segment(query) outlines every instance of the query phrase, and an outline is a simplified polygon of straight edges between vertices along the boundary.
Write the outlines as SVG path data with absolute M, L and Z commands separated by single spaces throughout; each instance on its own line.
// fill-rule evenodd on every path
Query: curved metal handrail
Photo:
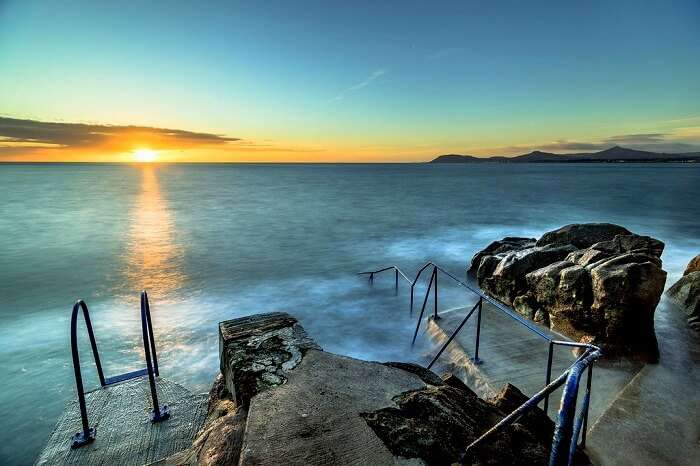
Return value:
M 77 336 L 77 322 L 78 312 L 82 310 L 99 379 L 102 387 L 106 385 L 95 337 L 89 314 L 89 308 L 81 298 L 75 302 L 72 310 L 71 321 L 71 352 L 81 417 L 82 431 L 77 433 L 72 437 L 71 447 L 75 448 L 94 441 L 96 434 L 96 429 L 89 426 L 82 376 L 80 365 Z
M 574 429 L 574 418 L 578 389 L 581 373 L 586 369 L 592 367 L 593 362 L 602 356 L 601 349 L 589 344 L 589 349 L 558 377 L 496 424 L 467 446 L 460 459 L 460 463 L 466 464 L 472 452 L 494 435 L 508 427 L 534 408 L 547 396 L 566 383 L 564 391 L 553 438 L 550 456 L 550 465 L 557 466 L 564 464 L 569 464 L 575 452 L 580 426 L 579 422 Z M 584 400 L 582 411 L 587 410 L 590 393 L 589 387 Z
M 151 422 L 157 422 L 170 418 L 170 413 L 167 405 L 159 406 L 155 378 L 159 375 L 159 371 L 151 318 L 150 309 L 147 293 L 144 289 L 141 294 L 141 325 L 146 363 L 146 369 L 137 370 L 105 379 L 101 363 L 88 308 L 85 302 L 81 299 L 74 304 L 71 319 L 71 351 L 82 426 L 82 431 L 72 436 L 71 448 L 77 448 L 94 441 L 96 436 L 96 428 L 90 428 L 86 405 L 84 388 L 80 364 L 77 336 L 77 320 L 78 312 L 82 310 L 101 387 L 104 388 L 128 380 L 143 376 L 148 375 L 151 394 L 154 408 L 151 414 Z

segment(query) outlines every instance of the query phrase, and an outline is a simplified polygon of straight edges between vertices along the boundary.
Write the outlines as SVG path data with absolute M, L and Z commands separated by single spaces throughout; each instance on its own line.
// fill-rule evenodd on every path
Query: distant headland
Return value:
M 617 146 L 597 152 L 587 153 L 559 154 L 540 151 L 533 151 L 527 154 L 515 156 L 498 156 L 482 157 L 454 154 L 441 155 L 427 163 L 482 163 L 486 162 L 511 163 L 564 163 L 568 162 L 589 163 L 656 162 L 700 162 L 700 152 L 680 153 L 661 153 L 631 149 Z

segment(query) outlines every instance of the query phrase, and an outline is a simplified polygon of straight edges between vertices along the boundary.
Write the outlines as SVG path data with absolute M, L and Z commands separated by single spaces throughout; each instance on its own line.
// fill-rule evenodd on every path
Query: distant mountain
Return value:
M 439 156 L 428 163 L 478 163 L 489 162 L 512 163 L 554 163 L 577 162 L 602 162 L 606 163 L 625 162 L 696 162 L 700 163 L 700 152 L 684 153 L 659 153 L 632 149 L 616 146 L 597 152 L 590 153 L 560 154 L 536 151 L 521 155 L 508 157 L 504 156 L 480 157 L 468 155 L 449 154 Z

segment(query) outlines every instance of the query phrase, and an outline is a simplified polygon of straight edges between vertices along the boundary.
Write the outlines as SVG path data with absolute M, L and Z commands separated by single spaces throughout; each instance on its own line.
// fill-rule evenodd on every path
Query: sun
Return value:
M 157 159 L 157 155 L 155 151 L 148 149 L 143 148 L 141 149 L 137 149 L 133 151 L 133 155 L 134 159 L 138 162 L 153 162 Z

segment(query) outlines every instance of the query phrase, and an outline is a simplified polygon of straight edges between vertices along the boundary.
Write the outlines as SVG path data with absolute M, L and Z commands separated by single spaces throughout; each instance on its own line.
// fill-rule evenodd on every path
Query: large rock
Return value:
M 442 377 L 416 364 L 367 362 L 323 352 L 290 314 L 270 313 L 220 323 L 221 376 L 215 382 L 210 394 L 208 418 L 191 448 L 159 462 L 165 465 L 205 465 L 209 466 L 287 464 L 321 465 L 330 464 L 364 464 L 385 465 L 450 464 L 458 461 L 466 446 L 526 400 L 517 388 L 509 385 L 493 400 L 482 400 L 453 374 Z M 538 407 L 482 446 L 466 464 L 548 464 L 553 434 L 553 424 Z
M 647 236 L 635 235 L 619 225 L 596 223 L 569 225 L 545 234 L 533 245 L 531 240 L 514 243 L 509 238 L 493 243 L 473 257 L 470 271 L 484 290 L 509 305 L 525 316 L 580 341 L 593 342 L 604 347 L 606 355 L 634 355 L 648 361 L 658 360 L 658 349 L 653 326 L 654 313 L 665 284 L 666 276 L 660 257 L 665 246 L 661 241 Z
M 396 406 L 362 414 L 368 424 L 396 456 L 407 458 L 419 458 L 427 464 L 456 464 L 467 446 L 501 419 L 524 403 L 528 399 L 515 387 L 508 384 L 491 400 L 482 400 L 464 384 L 456 381 L 453 376 L 447 376 L 444 384 L 428 386 L 422 389 L 403 393 L 394 398 Z M 549 450 L 555 425 L 541 409 L 535 407 L 533 410 L 506 429 L 494 441 L 486 442 L 467 459 L 467 464 L 492 465 L 508 464 L 517 465 L 549 464 Z
M 572 245 L 578 248 L 586 248 L 596 243 L 613 239 L 616 235 L 629 235 L 632 233 L 623 227 L 617 225 L 606 223 L 587 223 L 585 224 L 571 224 L 546 233 L 536 242 L 536 246 L 555 245 Z
M 700 271 L 700 254 L 699 254 L 693 258 L 689 263 L 685 271 L 684 272 L 684 276 L 690 274 L 690 273 Z
M 682 277 L 673 285 L 668 289 L 667 294 L 671 300 L 686 312 L 688 324 L 695 331 L 700 332 L 700 254 L 690 261 Z

